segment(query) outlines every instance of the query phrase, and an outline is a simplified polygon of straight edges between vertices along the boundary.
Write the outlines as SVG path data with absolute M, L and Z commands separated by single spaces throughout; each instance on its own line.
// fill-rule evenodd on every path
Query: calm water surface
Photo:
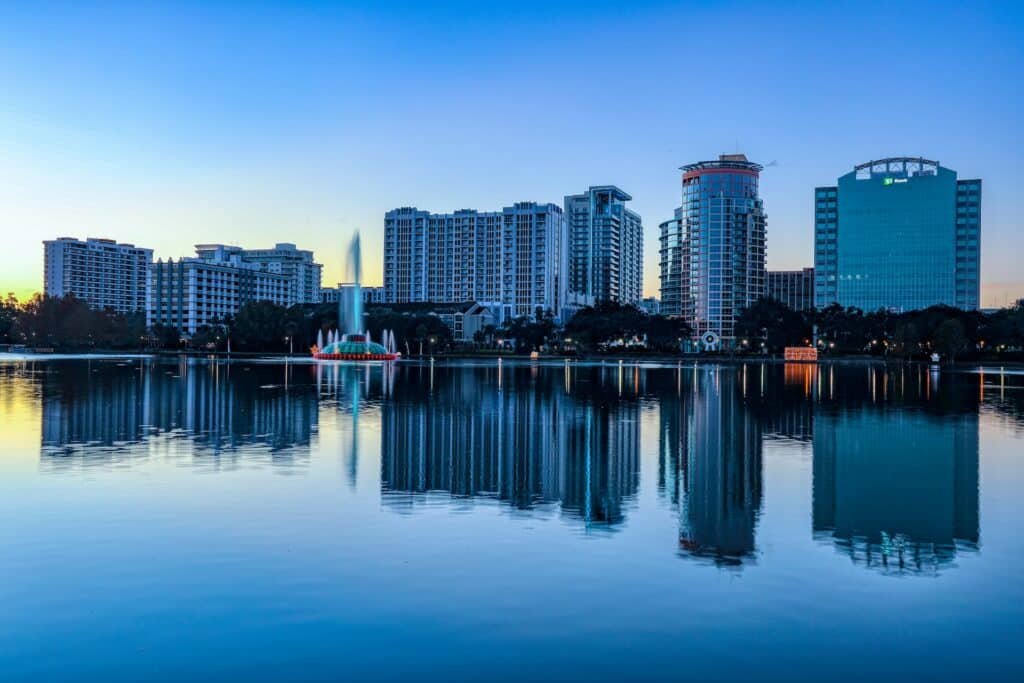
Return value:
M 1024 458 L 1024 377 L 995 370 L 938 374 L 921 367 L 748 365 L 458 363 L 367 367 L 129 360 L 0 362 L 0 681 L 395 680 L 1024 680 L 1024 534 L 1021 523 Z

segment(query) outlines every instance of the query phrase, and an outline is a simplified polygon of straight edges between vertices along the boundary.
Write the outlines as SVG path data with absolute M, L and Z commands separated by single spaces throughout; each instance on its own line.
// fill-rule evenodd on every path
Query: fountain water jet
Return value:
M 364 316 L 361 286 L 361 249 L 359 235 L 357 231 L 349 245 L 346 263 L 346 277 L 350 278 L 350 283 L 341 286 L 339 293 L 338 316 L 338 333 L 329 333 L 327 346 L 317 346 L 313 354 L 315 359 L 326 360 L 371 360 L 375 361 L 388 360 L 396 360 L 401 356 L 380 344 L 372 342 L 368 331 L 364 331 Z

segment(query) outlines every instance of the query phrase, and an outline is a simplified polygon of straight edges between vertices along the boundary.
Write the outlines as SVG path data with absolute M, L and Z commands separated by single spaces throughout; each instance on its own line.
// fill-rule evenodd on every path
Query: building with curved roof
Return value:
M 921 309 L 940 304 L 976 310 L 980 295 L 980 229 L 981 179 L 959 180 L 956 171 L 941 166 L 939 162 L 919 157 L 894 157 L 864 162 L 838 179 L 837 185 L 815 189 L 815 305 L 820 308 L 835 303 L 868 311 L 884 309 L 896 312 Z

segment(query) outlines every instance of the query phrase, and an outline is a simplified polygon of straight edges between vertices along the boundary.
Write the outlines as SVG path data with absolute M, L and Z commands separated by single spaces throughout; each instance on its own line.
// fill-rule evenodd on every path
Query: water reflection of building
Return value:
M 193 435 L 195 440 L 215 450 L 236 448 L 243 445 L 260 444 L 276 451 L 296 446 L 308 447 L 318 420 L 317 400 L 307 375 L 299 384 L 294 381 L 294 367 L 267 367 L 253 366 L 246 369 L 202 364 L 193 367 L 185 366 L 176 376 L 153 374 L 147 392 L 147 422 L 161 431 L 179 429 Z M 302 368 L 303 376 L 308 374 L 307 368 Z
M 976 549 L 979 538 L 979 450 L 977 413 L 938 416 L 910 410 L 864 410 L 817 415 L 814 440 L 813 501 L 813 527 L 816 538 L 830 541 L 855 561 L 888 573 L 932 573 L 953 561 L 958 549 Z
M 662 473 L 660 479 L 672 501 L 678 505 L 680 517 L 679 550 L 683 556 L 709 559 L 719 566 L 737 566 L 752 559 L 756 551 L 755 533 L 762 502 L 762 429 L 757 417 L 743 402 L 743 370 L 720 368 L 679 369 L 679 390 L 675 400 L 664 394 L 661 399 L 660 460 Z
M 890 574 L 932 574 L 953 563 L 959 551 L 977 549 L 979 538 L 979 406 L 984 397 L 978 378 L 967 374 L 945 374 L 920 366 L 894 366 L 871 365 L 837 369 L 834 365 L 820 373 L 816 397 L 813 468 L 813 528 L 816 539 L 831 543 L 854 561 Z
M 262 445 L 274 453 L 297 447 L 307 451 L 318 424 L 317 394 L 308 376 L 295 380 L 295 367 L 271 366 L 234 367 L 230 365 L 200 362 L 171 363 L 135 362 L 129 363 L 63 363 L 59 372 L 49 373 L 42 383 L 42 444 L 44 453 L 95 452 L 98 446 L 106 450 L 126 448 L 160 434 L 186 435 L 193 443 L 214 452 L 229 451 L 245 445 Z
M 603 398 L 603 385 L 615 386 L 615 375 L 604 377 L 602 368 L 572 369 L 574 376 L 586 375 L 585 389 L 573 390 L 571 377 L 548 371 L 541 373 L 524 366 L 435 370 L 443 376 L 427 383 L 408 376 L 397 382 L 392 400 L 382 403 L 382 486 L 387 504 L 399 508 L 412 506 L 436 494 L 451 499 L 495 499 L 518 509 L 559 509 L 566 515 L 590 525 L 610 527 L 624 520 L 626 502 L 636 494 L 639 470 L 639 407 L 635 401 Z
M 41 383 L 42 409 L 41 443 L 44 448 L 56 448 L 74 444 L 90 444 L 106 447 L 112 447 L 141 440 L 146 419 L 143 404 L 143 382 L 137 367 L 114 366 L 93 374 L 91 364 L 63 364 L 59 373 L 48 373 Z
M 809 440 L 813 443 L 813 526 L 816 537 L 833 543 L 856 561 L 888 572 L 913 573 L 934 571 L 953 560 L 958 549 L 975 548 L 978 541 L 978 448 L 979 406 L 984 394 L 978 378 L 965 374 L 942 374 L 917 365 L 853 364 L 786 364 L 782 366 L 752 366 L 739 369 L 745 401 L 759 416 L 766 438 Z

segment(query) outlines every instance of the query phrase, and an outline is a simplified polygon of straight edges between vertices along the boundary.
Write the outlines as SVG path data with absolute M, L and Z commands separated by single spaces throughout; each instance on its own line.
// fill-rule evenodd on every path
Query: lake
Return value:
M 1024 375 L 994 368 L 947 371 L 863 363 L 810 365 L 452 361 L 369 365 L 96 358 L 0 361 L 0 681 L 401 680 L 452 681 L 885 680 L 1020 680 L 1024 675 L 1024 534 L 1020 529 L 1024 483 Z

